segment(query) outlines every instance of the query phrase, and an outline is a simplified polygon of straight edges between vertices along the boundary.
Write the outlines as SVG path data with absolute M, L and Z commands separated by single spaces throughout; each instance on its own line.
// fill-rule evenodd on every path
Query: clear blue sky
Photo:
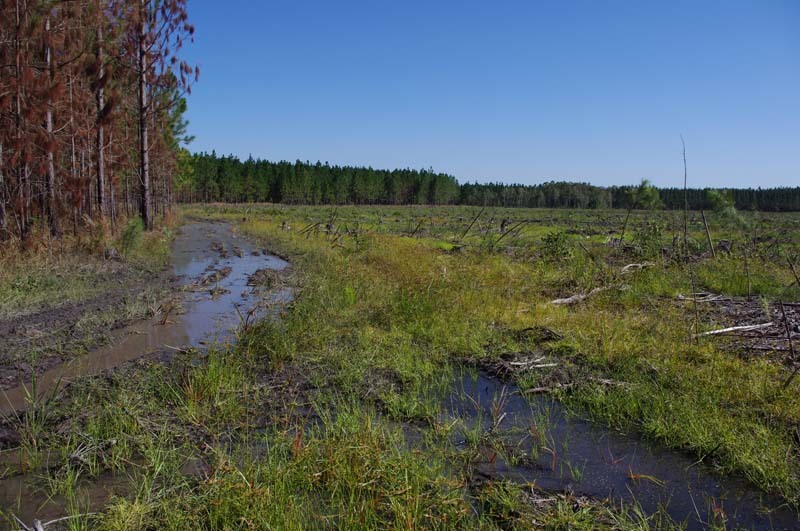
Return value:
M 687 141 L 690 186 L 767 186 L 800 185 L 800 0 L 683 0 L 419 1 L 189 0 L 190 17 L 197 27 L 196 40 L 184 53 L 201 67 L 201 76 L 189 100 L 190 131 L 197 138 L 189 148 L 272 159 L 306 160 L 380 167 L 432 167 L 466 180 L 536 183 L 551 179 L 578 180 L 604 185 L 633 183 L 647 177 L 659 185 L 682 185 L 681 133 Z

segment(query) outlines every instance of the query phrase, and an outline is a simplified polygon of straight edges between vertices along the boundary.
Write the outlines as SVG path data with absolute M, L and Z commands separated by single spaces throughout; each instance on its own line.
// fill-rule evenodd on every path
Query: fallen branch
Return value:
M 722 295 L 716 295 L 709 293 L 697 293 L 690 297 L 678 294 L 677 298 L 680 300 L 690 302 L 721 302 L 730 301 L 730 298 L 726 297 Z
M 751 325 L 737 326 L 714 330 L 701 333 L 695 335 L 694 337 L 700 337 L 714 335 L 724 334 L 732 332 L 736 332 L 751 331 L 768 328 L 774 325 L 774 322 L 762 323 L 764 324 Z
M 528 389 L 520 392 L 520 394 L 541 394 L 550 393 L 557 390 L 563 390 L 572 388 L 578 385 L 575 381 L 570 383 L 562 384 L 558 383 L 551 387 L 537 387 Z M 625 388 L 627 389 L 632 387 L 633 385 L 627 382 L 613 380 L 596 377 L 588 377 L 587 380 L 603 385 Z
M 568 389 L 577 385 L 574 383 L 569 383 L 567 384 L 556 384 L 551 387 L 542 387 L 530 388 L 521 392 L 521 394 L 543 394 L 550 393 L 557 390 Z
M 163 344 L 164 347 L 175 351 L 181 353 L 185 353 L 191 351 L 189 350 L 191 349 L 172 346 L 165 343 L 166 344 Z
M 550 302 L 555 305 L 573 305 L 581 302 L 599 293 L 610 288 L 607 287 L 597 287 L 587 293 L 583 293 L 574 295 L 566 298 L 556 299 Z
M 626 274 L 631 272 L 640 271 L 648 267 L 652 267 L 654 264 L 650 262 L 644 262 L 642 263 L 635 263 L 629 264 L 625 266 L 621 269 L 621 274 Z
M 520 361 L 512 361 L 508 362 L 508 365 L 518 367 L 525 367 L 539 363 L 545 360 L 543 356 L 532 360 Z

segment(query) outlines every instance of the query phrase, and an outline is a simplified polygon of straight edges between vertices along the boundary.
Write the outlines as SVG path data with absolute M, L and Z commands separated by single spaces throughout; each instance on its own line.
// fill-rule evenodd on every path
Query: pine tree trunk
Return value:
M 19 233 L 23 242 L 27 239 L 28 219 L 26 209 L 26 177 L 27 169 L 20 154 L 22 147 L 22 61 L 21 23 L 20 1 L 17 0 L 15 13 L 16 19 L 15 48 L 15 73 L 16 77 L 15 98 L 15 109 L 16 157 L 18 161 L 16 166 L 17 200 L 18 206 L 15 213 Z
M 6 208 L 6 203 L 7 199 L 4 175 L 3 160 L 3 145 L 0 143 L 0 242 L 5 241 L 8 237 L 8 232 Z
M 77 236 L 77 223 L 78 219 L 82 213 L 82 192 L 77 167 L 75 135 L 75 129 L 73 112 L 70 112 L 70 169 L 73 211 L 73 233 Z M 74 79 L 70 75 L 69 90 L 69 102 L 71 111 L 74 107 L 73 92 Z
M 111 177 L 108 184 L 109 193 L 108 200 L 108 208 L 111 215 L 112 227 L 116 227 L 118 216 L 118 200 L 116 190 L 116 184 Z M 109 156 L 107 163 L 109 167 L 113 167 L 112 152 Z M 113 130 L 109 133 L 108 142 L 110 146 L 113 142 Z M 113 171 L 112 176 L 113 178 Z
M 56 196 L 56 178 L 53 147 L 53 111 L 52 113 L 53 102 L 48 94 L 46 114 L 45 120 L 48 139 L 46 154 L 47 164 L 46 193 L 47 200 L 47 205 L 46 209 L 51 235 L 57 238 L 60 234 L 58 222 L 58 218 Z M 52 58 L 50 42 L 50 20 L 48 16 L 45 23 L 45 37 L 47 41 L 45 52 L 47 68 L 50 73 L 50 83 L 54 84 L 52 65 Z
M 90 178 L 86 178 L 85 148 L 81 150 L 80 175 L 81 186 L 86 186 L 85 205 L 85 210 L 89 217 L 93 217 L 94 203 L 94 186 L 93 186 Z
M 103 78 L 104 74 L 103 59 L 103 47 L 102 43 L 103 35 L 101 24 L 98 22 L 97 33 L 98 48 L 97 55 L 97 60 L 99 65 L 97 83 L 98 88 L 96 93 L 97 113 L 96 148 L 97 153 L 96 162 L 97 184 L 97 197 L 100 217 L 104 218 L 106 214 L 105 181 L 104 138 L 104 126 L 102 122 L 102 116 L 104 105 L 104 95 Z
M 146 76 L 147 72 L 146 25 L 146 0 L 140 0 L 140 14 L 139 43 L 139 63 L 138 67 L 139 85 L 139 96 L 138 100 L 139 112 L 139 136 L 140 144 L 139 149 L 140 161 L 140 214 L 146 230 L 152 230 L 153 226 L 151 211 L 149 150 L 148 146 L 147 95 L 147 81 Z
M 130 209 L 132 201 L 131 199 L 130 184 L 129 176 L 128 172 L 124 172 L 124 197 L 125 209 L 126 217 L 130 217 L 131 213 Z

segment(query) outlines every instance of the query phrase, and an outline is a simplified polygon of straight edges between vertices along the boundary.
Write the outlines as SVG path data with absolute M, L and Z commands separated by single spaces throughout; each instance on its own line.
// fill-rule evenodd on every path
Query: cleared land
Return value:
M 173 356 L 130 363 L 98 377 L 80 379 L 8 419 L 5 429 L 17 448 L 6 476 L 32 482 L 73 516 L 65 525 L 111 528 L 259 527 L 549 527 L 670 528 L 681 524 L 796 527 L 800 487 L 800 377 L 793 379 L 800 340 L 800 287 L 794 272 L 800 252 L 800 218 L 795 215 L 708 216 L 708 233 L 699 213 L 691 213 L 685 239 L 681 212 L 640 212 L 602 211 L 449 208 L 233 206 L 213 205 L 184 209 L 187 216 L 228 221 L 258 245 L 293 262 L 290 273 L 261 279 L 272 287 L 291 284 L 297 296 L 280 318 L 245 324 L 234 346 L 182 349 Z M 658 489 L 675 489 L 680 481 L 722 484 L 682 516 L 675 508 L 656 510 Z M 16 307 L 42 310 L 35 291 L 12 290 L 29 269 L 22 264 L 4 277 L 1 293 L 17 293 Z M 594 488 L 605 470 L 622 474 L 613 487 L 631 490 L 606 500 Z M 652 474 L 658 462 L 692 471 L 692 476 Z M 765 516 L 756 509 L 789 504 Z M 100 495 L 111 484 L 116 496 Z

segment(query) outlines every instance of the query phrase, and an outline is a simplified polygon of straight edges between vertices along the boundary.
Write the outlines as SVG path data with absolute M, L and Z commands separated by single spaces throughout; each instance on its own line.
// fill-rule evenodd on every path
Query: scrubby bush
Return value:
M 713 209 L 718 219 L 724 223 L 732 226 L 744 229 L 748 228 L 749 223 L 736 208 L 733 196 L 731 191 L 717 190 L 709 190 L 707 193 L 707 198 Z
M 641 258 L 656 258 L 660 256 L 662 248 L 663 236 L 663 228 L 662 224 L 655 221 L 648 221 L 638 227 L 634 234 L 633 241 L 635 251 Z
M 134 247 L 144 231 L 144 226 L 142 221 L 138 216 L 129 220 L 122 233 L 121 238 L 121 249 L 124 254 L 129 253 Z
M 542 254 L 545 259 L 553 261 L 568 258 L 572 255 L 572 250 L 569 244 L 569 239 L 567 234 L 562 231 L 554 231 L 545 235 L 542 240 Z

